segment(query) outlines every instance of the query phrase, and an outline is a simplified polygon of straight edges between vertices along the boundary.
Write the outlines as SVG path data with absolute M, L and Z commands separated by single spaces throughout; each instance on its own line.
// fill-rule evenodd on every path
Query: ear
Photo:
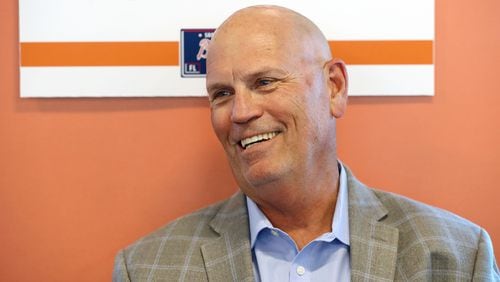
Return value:
M 330 106 L 332 115 L 336 118 L 342 117 L 346 109 L 347 105 L 348 91 L 348 79 L 347 74 L 346 67 L 343 61 L 339 59 L 335 58 L 325 64 L 326 77 L 328 78 L 328 85 L 330 93 Z

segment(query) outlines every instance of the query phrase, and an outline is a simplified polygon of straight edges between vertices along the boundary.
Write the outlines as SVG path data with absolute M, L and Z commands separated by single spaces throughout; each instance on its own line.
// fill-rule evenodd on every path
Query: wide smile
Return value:
M 240 140 L 241 141 L 237 143 L 244 149 L 247 149 L 252 146 L 258 143 L 270 140 L 276 136 L 281 132 L 276 131 L 272 132 L 264 133 L 256 135 Z

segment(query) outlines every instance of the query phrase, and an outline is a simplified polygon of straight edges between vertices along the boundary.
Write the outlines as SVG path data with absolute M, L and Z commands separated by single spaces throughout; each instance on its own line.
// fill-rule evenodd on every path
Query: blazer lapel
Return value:
M 348 168 L 346 168 L 348 184 L 349 210 L 350 245 L 351 255 L 351 281 L 365 281 L 369 280 L 384 281 L 393 281 L 395 273 L 399 233 L 398 229 L 387 225 L 381 222 L 389 213 L 374 193 L 373 191 L 368 188 L 354 177 Z
M 388 212 L 373 192 L 353 176 L 349 169 L 345 167 L 347 173 L 348 189 L 351 268 L 351 281 L 364 281 L 368 280 L 387 281 L 393 281 L 395 273 L 399 233 L 398 229 L 387 225 L 382 222 Z M 254 281 L 252 261 L 249 237 L 248 217 L 245 198 L 242 193 L 238 191 L 227 203 L 223 205 L 210 224 L 213 229 L 220 236 L 201 245 L 201 250 L 209 282 L 210 281 Z
M 249 236 L 248 216 L 244 194 L 238 192 L 222 207 L 210 223 L 210 227 L 221 236 L 202 245 L 201 250 L 209 282 L 210 281 L 254 281 Z

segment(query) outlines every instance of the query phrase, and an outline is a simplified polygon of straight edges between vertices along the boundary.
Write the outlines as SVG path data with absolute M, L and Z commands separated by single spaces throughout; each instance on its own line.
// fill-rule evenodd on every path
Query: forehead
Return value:
M 215 75 L 224 71 L 231 72 L 243 72 L 252 71 L 252 68 L 274 67 L 285 68 L 293 68 L 305 54 L 295 36 L 290 36 L 290 32 L 274 27 L 272 28 L 235 28 L 222 30 L 211 44 L 208 54 L 207 63 L 207 79 L 211 78 Z
M 238 26 L 231 28 L 226 28 L 216 33 L 215 39 L 211 42 L 210 51 L 210 55 L 216 57 L 221 53 L 225 56 L 244 54 L 255 51 L 259 52 L 276 54 L 289 51 L 287 50 L 295 49 L 300 41 L 292 39 L 297 36 L 292 36 L 293 30 L 289 30 L 280 26 L 276 26 L 259 24 L 260 25 L 252 25 Z

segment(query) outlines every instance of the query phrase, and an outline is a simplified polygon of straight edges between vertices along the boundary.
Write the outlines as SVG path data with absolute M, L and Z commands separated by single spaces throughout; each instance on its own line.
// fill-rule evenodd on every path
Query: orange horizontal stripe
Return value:
M 428 41 L 330 41 L 329 44 L 334 56 L 343 59 L 348 64 L 433 64 L 433 41 Z
M 174 66 L 179 65 L 179 42 L 51 42 L 39 43 L 23 42 L 21 46 L 21 66 Z M 348 64 L 433 64 L 433 41 L 329 41 L 330 46 L 335 57 L 341 58 Z
M 179 65 L 179 42 L 70 42 L 47 42 L 45 43 L 21 43 L 21 65 L 24 66 L 140 66 Z

